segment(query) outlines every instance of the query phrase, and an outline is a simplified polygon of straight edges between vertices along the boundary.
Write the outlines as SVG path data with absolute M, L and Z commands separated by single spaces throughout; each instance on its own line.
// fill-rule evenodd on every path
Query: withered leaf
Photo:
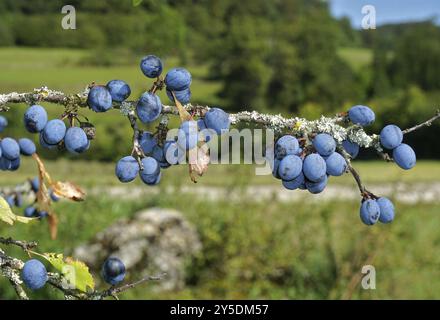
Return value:
M 202 147 L 196 148 L 189 151 L 189 171 L 191 180 L 195 183 L 197 183 L 197 176 L 203 176 L 203 174 L 207 172 L 210 159 L 209 152 L 209 148 L 205 143 Z
M 75 184 L 71 182 L 65 182 L 57 181 L 51 183 L 51 187 L 56 196 L 65 198 L 70 200 L 77 201 L 84 201 L 85 199 L 86 194 L 80 187 Z

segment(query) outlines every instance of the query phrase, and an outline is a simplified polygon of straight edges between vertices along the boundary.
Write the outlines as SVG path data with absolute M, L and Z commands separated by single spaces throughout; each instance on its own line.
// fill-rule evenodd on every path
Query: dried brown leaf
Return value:
M 66 182 L 56 181 L 51 184 L 51 187 L 56 196 L 65 198 L 70 200 L 77 201 L 84 201 L 85 199 L 86 194 L 80 187 L 75 184 L 71 182 Z
M 195 183 L 197 182 L 197 176 L 201 177 L 205 173 L 207 172 L 209 163 L 210 162 L 209 149 L 206 144 L 199 148 L 195 148 L 189 151 L 189 171 L 191 180 Z

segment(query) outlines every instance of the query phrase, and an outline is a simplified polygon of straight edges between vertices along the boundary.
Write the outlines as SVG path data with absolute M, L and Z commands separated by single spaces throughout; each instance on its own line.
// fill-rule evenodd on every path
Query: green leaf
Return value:
M 28 218 L 16 215 L 13 213 L 9 205 L 6 200 L 2 197 L 0 197 L 0 220 L 12 226 L 15 222 L 28 223 L 31 221 L 35 220 L 35 218 Z
M 69 257 L 65 258 L 64 259 L 63 254 L 49 253 L 45 253 L 40 255 L 47 260 L 54 268 L 62 274 L 67 283 L 69 287 L 79 290 L 83 292 L 87 292 L 89 288 L 93 290 L 95 286 L 94 280 L 92 276 L 89 271 L 89 268 L 82 262 Z
M 140 5 L 143 1 L 144 0 L 132 0 L 133 6 L 136 7 Z

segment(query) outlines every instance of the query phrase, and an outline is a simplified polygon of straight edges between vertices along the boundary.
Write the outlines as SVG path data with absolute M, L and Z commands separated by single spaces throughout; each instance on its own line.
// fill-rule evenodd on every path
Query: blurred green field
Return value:
M 0 48 L 0 67 L 2 71 L 0 75 L 0 92 L 21 91 L 25 92 L 45 85 L 53 89 L 64 91 L 68 93 L 76 93 L 84 90 L 85 86 L 93 82 L 104 84 L 113 79 L 123 79 L 130 83 L 133 99 L 151 87 L 152 82 L 142 74 L 139 68 L 139 62 L 142 56 L 127 57 L 128 61 L 126 65 L 110 66 L 92 66 L 87 62 L 90 57 L 101 52 L 75 49 L 16 48 Z M 213 104 L 220 103 L 220 100 L 215 101 L 215 94 L 219 89 L 219 84 L 205 79 L 207 72 L 206 66 L 192 65 L 185 66 L 191 70 L 194 80 L 192 85 L 193 91 L 193 100 L 202 103 L 208 101 Z M 165 69 L 163 73 L 179 64 L 176 58 L 163 59 Z M 161 92 L 162 101 L 167 101 L 165 93 Z
M 1 235 L 27 240 L 39 239 L 39 251 L 69 253 L 71 249 L 93 237 L 95 233 L 115 223 L 119 218 L 132 216 L 138 210 L 151 207 L 179 208 L 196 227 L 203 244 L 202 254 L 187 264 L 188 275 L 186 289 L 176 292 L 155 292 L 153 284 L 147 284 L 123 294 L 120 298 L 151 299 L 178 298 L 223 298 L 326 299 L 355 298 L 376 299 L 437 298 L 440 285 L 435 279 L 439 276 L 440 238 L 438 231 L 440 225 L 439 204 L 404 205 L 397 203 L 397 219 L 392 225 L 379 225 L 369 228 L 359 222 L 357 201 L 329 202 L 324 204 L 308 203 L 283 204 L 276 201 L 258 203 L 246 198 L 239 204 L 224 200 L 212 202 L 196 196 L 192 197 L 160 194 L 134 200 L 112 199 L 104 193 L 79 204 L 64 202 L 54 205 L 60 216 L 59 238 L 55 242 L 49 239 L 46 221 L 12 227 L 0 226 Z M 377 290 L 363 291 L 359 285 L 360 270 L 364 264 L 374 264 L 377 274 Z M 4 279 L 0 279 L 0 298 L 11 299 L 16 296 Z M 61 298 L 56 291 L 47 288 L 36 293 L 30 293 L 32 298 Z M 24 258 L 23 253 L 8 247 L 8 252 Z M 138 274 L 129 274 L 127 281 L 135 280 Z

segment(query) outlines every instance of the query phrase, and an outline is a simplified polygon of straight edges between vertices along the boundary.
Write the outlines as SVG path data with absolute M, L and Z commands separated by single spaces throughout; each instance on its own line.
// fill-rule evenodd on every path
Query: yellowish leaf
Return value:
M 40 255 L 47 260 L 54 268 L 62 274 L 69 288 L 79 290 L 86 293 L 89 289 L 93 290 L 96 285 L 87 265 L 82 262 L 69 257 L 64 258 L 63 254 L 49 253 L 45 253 Z
M 28 218 L 21 216 L 15 215 L 12 211 L 9 205 L 6 200 L 2 197 L 0 197 L 0 220 L 10 225 L 12 225 L 16 222 L 24 223 L 28 223 L 31 221 L 35 220 L 35 218 Z
M 191 115 L 189 113 L 176 98 L 176 97 L 173 91 L 172 93 L 173 97 L 180 116 L 182 122 L 184 121 L 188 121 L 192 119 Z

